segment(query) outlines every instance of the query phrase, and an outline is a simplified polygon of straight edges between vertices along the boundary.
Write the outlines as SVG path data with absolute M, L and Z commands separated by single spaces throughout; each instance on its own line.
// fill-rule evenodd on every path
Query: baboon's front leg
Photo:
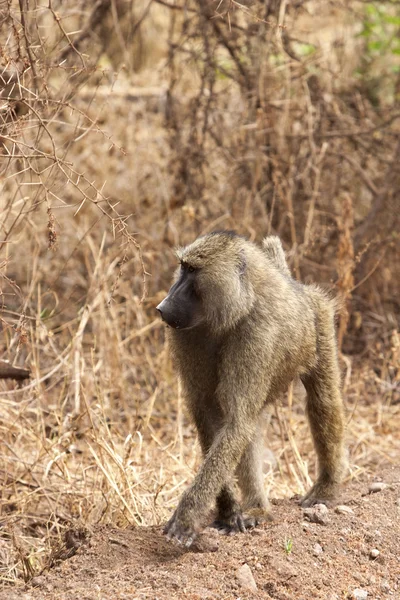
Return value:
M 181 543 L 190 546 L 201 528 L 205 526 L 209 514 L 216 497 L 225 484 L 233 474 L 243 452 L 255 432 L 255 423 L 243 426 L 235 420 L 222 428 L 210 449 L 191 487 L 184 493 L 174 514 L 166 526 L 164 530 L 168 537 L 177 539 Z
M 199 440 L 204 459 L 221 427 L 223 422 L 223 416 L 216 398 L 212 397 L 203 398 L 192 397 L 190 399 L 189 408 L 193 420 L 196 426 Z M 241 508 L 236 496 L 233 482 L 227 481 L 221 489 L 216 499 L 216 518 L 213 524 L 218 529 L 229 531 L 239 531 L 244 532 L 246 528 Z
M 269 376 L 265 366 L 272 358 L 267 355 L 269 348 L 263 343 L 263 337 L 257 340 L 258 330 L 251 322 L 245 322 L 242 328 L 237 328 L 225 347 L 219 368 L 219 379 L 216 392 L 216 399 L 223 415 L 223 424 L 217 433 L 214 440 L 192 485 L 183 495 L 175 512 L 165 529 L 166 535 L 190 546 L 200 529 L 206 525 L 210 510 L 222 489 L 233 477 L 237 466 L 247 446 L 254 438 L 261 411 L 266 402 L 270 386 Z M 271 342 L 271 348 L 275 345 Z M 237 348 L 241 349 L 239 354 Z

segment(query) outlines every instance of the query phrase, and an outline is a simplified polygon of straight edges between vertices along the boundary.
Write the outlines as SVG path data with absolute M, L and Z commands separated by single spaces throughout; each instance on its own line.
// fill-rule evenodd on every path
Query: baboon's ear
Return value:
M 239 272 L 239 276 L 243 276 L 247 269 L 247 262 L 245 254 L 243 250 L 241 250 L 240 253 Z
M 175 257 L 178 259 L 179 263 L 182 259 L 184 248 L 182 247 L 177 247 L 174 251 Z

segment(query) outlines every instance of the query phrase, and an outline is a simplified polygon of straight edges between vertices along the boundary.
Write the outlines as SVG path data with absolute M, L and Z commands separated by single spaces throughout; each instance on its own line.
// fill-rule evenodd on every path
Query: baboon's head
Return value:
M 187 329 L 202 325 L 208 325 L 212 332 L 225 330 L 232 327 L 251 310 L 255 296 L 253 286 L 250 280 L 249 251 L 250 244 L 233 232 L 213 232 L 199 238 L 189 246 L 178 249 L 176 253 L 181 265 L 175 275 L 175 281 L 167 296 L 157 307 L 162 319 L 170 326 L 177 329 Z

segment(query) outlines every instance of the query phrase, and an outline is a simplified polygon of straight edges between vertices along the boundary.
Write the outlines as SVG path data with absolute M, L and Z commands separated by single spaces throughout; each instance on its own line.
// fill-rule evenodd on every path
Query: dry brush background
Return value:
M 1 358 L 31 371 L 31 378 L 17 383 L 9 378 L 0 381 L 0 573 L 3 584 L 29 579 L 68 551 L 68 532 L 103 522 L 138 525 L 163 522 L 192 476 L 200 457 L 194 434 L 184 412 L 182 397 L 164 341 L 164 328 L 153 310 L 168 288 L 175 261 L 172 249 L 211 229 L 234 228 L 256 241 L 271 232 L 281 235 L 294 275 L 304 281 L 316 281 L 342 298 L 338 325 L 344 394 L 348 414 L 349 478 L 398 459 L 400 448 L 399 422 L 400 341 L 399 334 L 400 116 L 400 15 L 398 2 L 313 2 L 209 0 L 96 0 L 68 3 L 57 0 L 3 0 L 0 4 L 0 194 Z M 314 476 L 315 460 L 304 416 L 301 387 L 296 385 L 266 417 L 265 486 L 277 497 L 303 492 Z

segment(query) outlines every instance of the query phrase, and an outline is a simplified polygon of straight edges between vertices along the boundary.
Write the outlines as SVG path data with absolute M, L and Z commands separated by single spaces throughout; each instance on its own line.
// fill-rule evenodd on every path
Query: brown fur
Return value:
M 319 461 L 319 474 L 316 482 L 301 503 L 306 506 L 321 501 L 331 500 L 335 497 L 344 467 L 344 419 L 334 326 L 334 302 L 315 286 L 301 284 L 292 279 L 280 241 L 275 237 L 265 238 L 262 248 L 228 232 L 205 235 L 176 253 L 180 261 L 196 269 L 196 283 L 201 299 L 204 313 L 199 325 L 186 329 L 169 329 L 168 334 L 173 357 L 183 385 L 189 410 L 196 425 L 204 457 L 203 463 L 191 487 L 184 493 L 177 509 L 165 529 L 168 536 L 190 545 L 196 535 L 206 524 L 212 507 L 216 502 L 218 522 L 229 528 L 243 530 L 268 515 L 268 504 L 263 487 L 260 450 L 261 442 L 260 420 L 264 407 L 275 400 L 298 374 L 307 390 L 307 412 Z M 242 493 L 242 506 L 236 500 L 234 486 L 235 474 Z

